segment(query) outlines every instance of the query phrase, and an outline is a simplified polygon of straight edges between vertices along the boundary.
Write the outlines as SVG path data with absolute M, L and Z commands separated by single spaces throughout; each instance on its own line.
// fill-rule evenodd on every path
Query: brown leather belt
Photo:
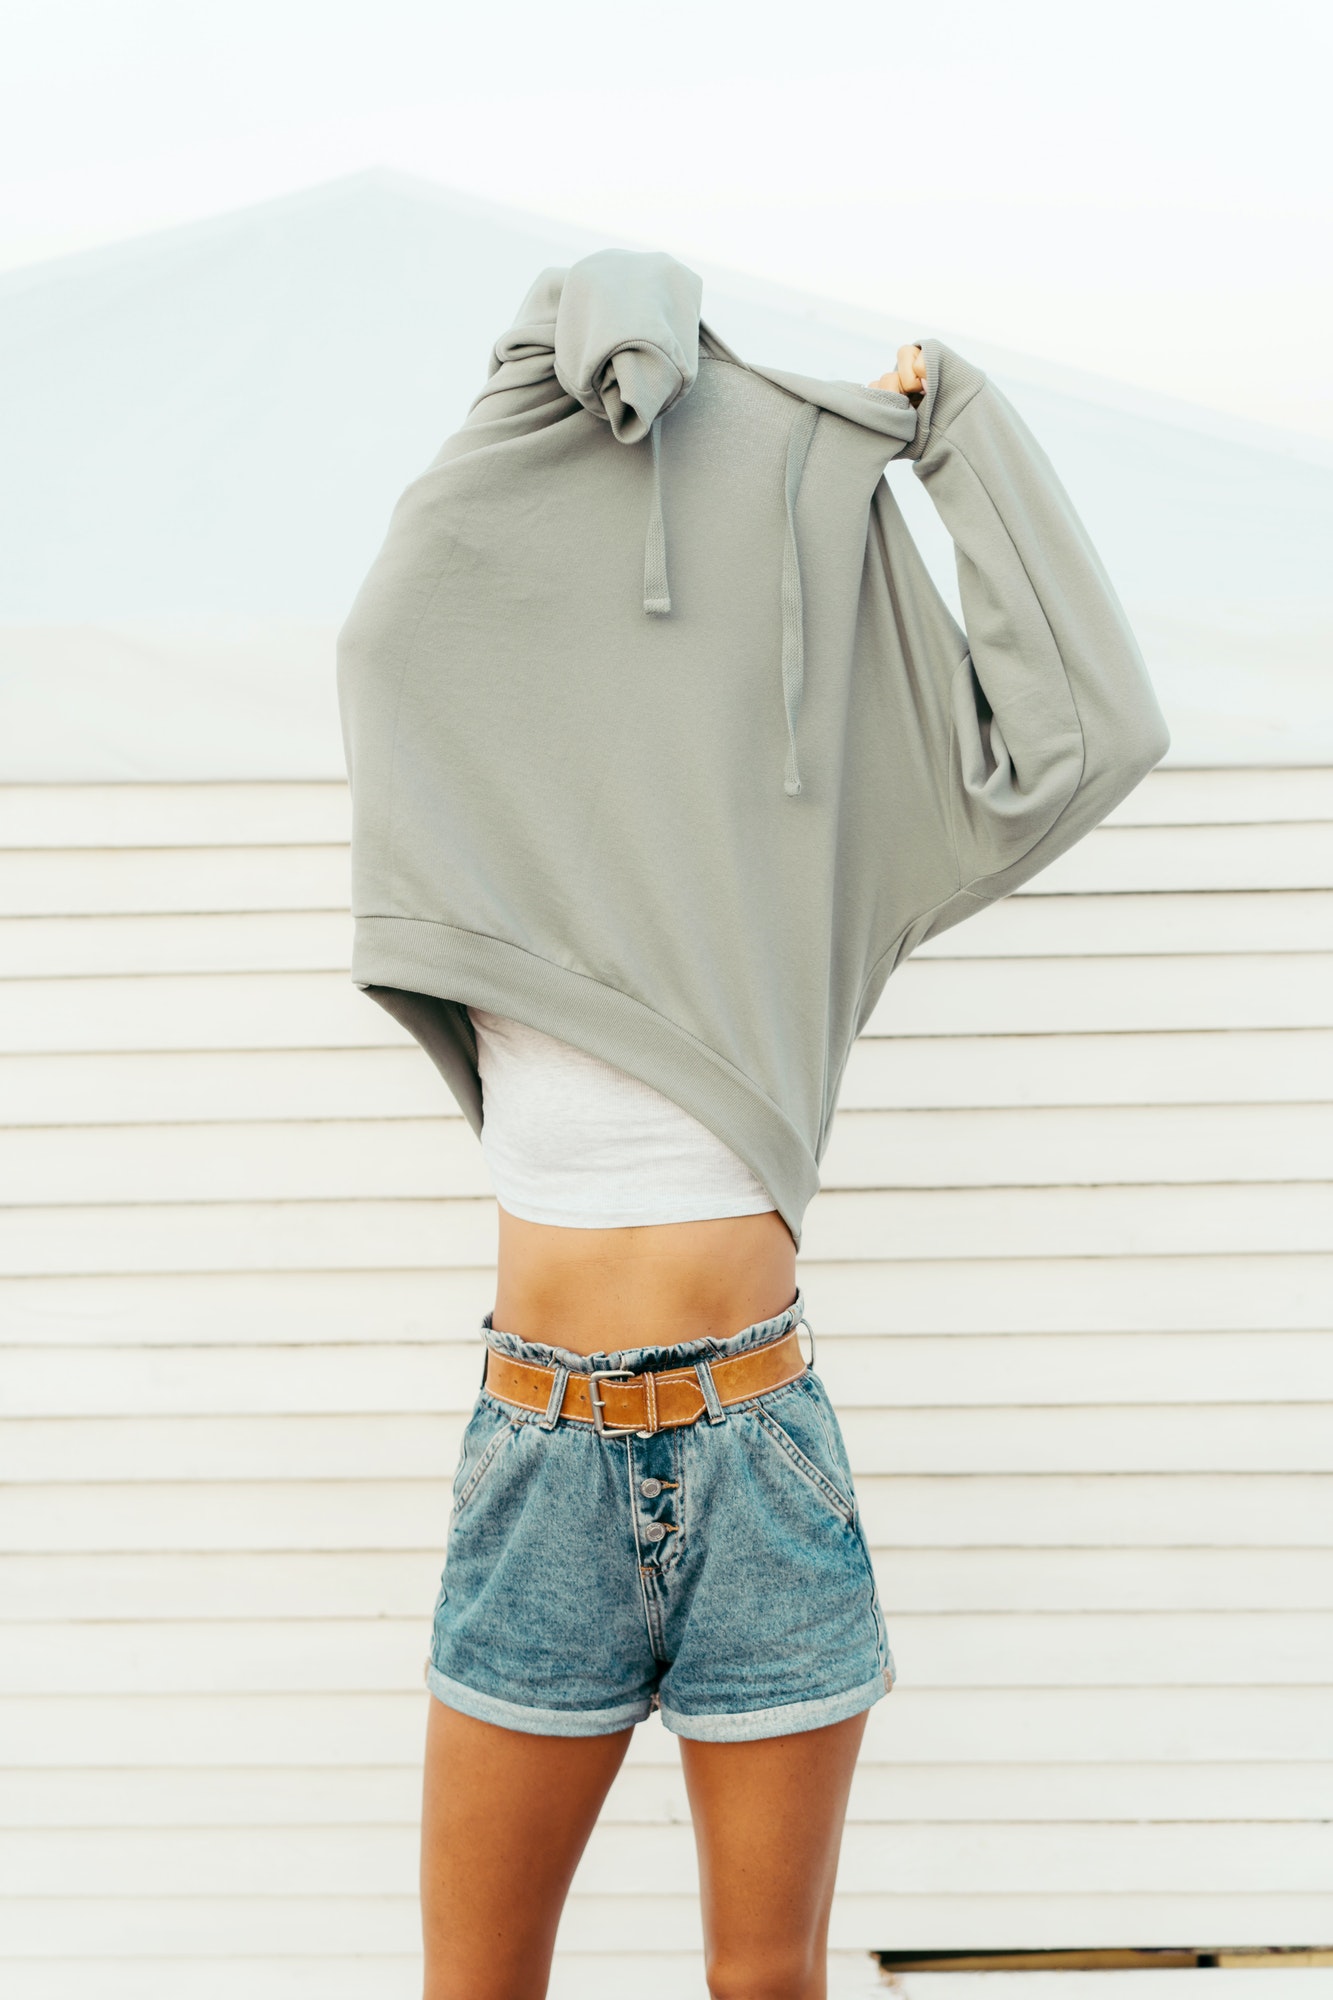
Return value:
M 655 1373 L 607 1369 L 568 1375 L 558 1416 L 593 1425 L 599 1432 L 652 1434 L 662 1429 L 694 1425 L 709 1407 L 694 1365 Z M 803 1374 L 807 1366 L 795 1328 L 779 1339 L 708 1364 L 719 1403 L 725 1407 L 783 1387 Z M 488 1347 L 484 1386 L 495 1398 L 530 1411 L 548 1413 L 557 1373 L 555 1368 L 516 1361 Z

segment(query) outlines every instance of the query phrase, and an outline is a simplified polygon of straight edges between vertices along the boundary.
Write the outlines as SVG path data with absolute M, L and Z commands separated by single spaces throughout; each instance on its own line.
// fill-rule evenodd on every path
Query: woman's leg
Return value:
M 541 2000 L 546 1993 L 557 1926 L 575 1868 L 629 1743 L 632 1729 L 597 1737 L 554 1737 L 520 1733 L 477 1720 L 430 1700 L 423 1798 L 421 1885 L 425 1962 L 424 2000 Z
M 715 2000 L 825 2000 L 827 1932 L 842 1831 L 853 1772 L 867 1718 L 865 1714 L 810 1732 L 740 1743 L 711 1743 L 682 1738 L 681 1749 L 698 1850 L 709 1991 Z

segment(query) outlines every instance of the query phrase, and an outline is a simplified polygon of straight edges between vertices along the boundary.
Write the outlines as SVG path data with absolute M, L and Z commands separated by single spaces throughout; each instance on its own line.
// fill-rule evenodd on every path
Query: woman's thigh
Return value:
M 627 1729 L 605 1737 L 552 1737 L 512 1731 L 459 1713 L 432 1698 L 427 1731 L 422 1824 L 421 1888 L 425 1968 L 424 2000 L 539 2000 L 545 1994 L 559 1918 L 574 1871 L 633 1732 Z
M 776 2000 L 825 2000 L 828 1924 L 849 1790 L 868 1715 L 864 1712 L 838 1723 L 798 1734 L 733 1744 L 681 1739 L 681 1753 L 696 1835 L 710 1992 L 719 2000 L 762 1994 Z

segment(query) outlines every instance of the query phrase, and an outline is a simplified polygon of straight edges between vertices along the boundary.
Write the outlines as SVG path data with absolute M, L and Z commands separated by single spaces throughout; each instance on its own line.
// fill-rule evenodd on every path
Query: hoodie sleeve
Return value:
M 438 464 L 545 428 L 582 409 L 606 421 L 619 441 L 633 444 L 646 436 L 655 420 L 691 390 L 697 377 L 702 282 L 695 272 L 664 253 L 608 249 L 594 252 L 567 268 L 549 266 L 538 275 L 518 310 L 515 322 L 496 342 L 488 359 L 488 381 L 470 405 L 463 425 L 437 455 Z
M 918 412 L 916 440 L 906 451 L 954 542 L 967 648 L 948 687 L 948 785 L 958 872 L 958 894 L 912 934 L 912 946 L 1029 879 L 1099 823 L 1163 756 L 1170 740 L 1143 661 L 1113 587 L 1049 460 L 1008 400 L 981 372 L 933 339 L 924 343 L 928 389 Z

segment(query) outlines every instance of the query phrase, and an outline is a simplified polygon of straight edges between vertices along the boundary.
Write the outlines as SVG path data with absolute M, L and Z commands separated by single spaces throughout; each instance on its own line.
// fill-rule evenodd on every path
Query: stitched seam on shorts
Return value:
M 640 1541 L 635 1496 L 637 1473 L 632 1438 L 625 1437 L 625 1461 L 628 1505 L 647 1634 L 654 1659 L 665 1660 L 665 1643 L 660 1604 L 657 1597 L 653 1567 L 646 1561 Z
M 869 1608 L 875 1637 L 876 1652 L 882 1674 L 887 1672 L 887 1662 L 891 1652 L 887 1634 L 887 1626 L 879 1596 L 873 1561 L 863 1526 L 858 1521 L 855 1526 L 867 1572 L 870 1592 Z
M 476 1491 L 477 1487 L 499 1451 L 514 1434 L 512 1428 L 507 1425 L 496 1433 L 479 1458 L 455 1503 L 452 1517 L 456 1520 Z
M 812 1390 L 809 1398 L 833 1463 L 839 1465 L 841 1456 L 829 1424 L 824 1397 L 816 1390 Z M 859 1508 L 853 1482 L 850 1496 L 854 1517 L 859 1516 Z
M 845 1497 L 805 1455 L 776 1420 L 764 1408 L 757 1408 L 754 1413 L 759 1418 L 762 1431 L 788 1458 L 797 1472 L 826 1499 L 844 1525 L 851 1527 L 855 1525 L 855 1512 Z

